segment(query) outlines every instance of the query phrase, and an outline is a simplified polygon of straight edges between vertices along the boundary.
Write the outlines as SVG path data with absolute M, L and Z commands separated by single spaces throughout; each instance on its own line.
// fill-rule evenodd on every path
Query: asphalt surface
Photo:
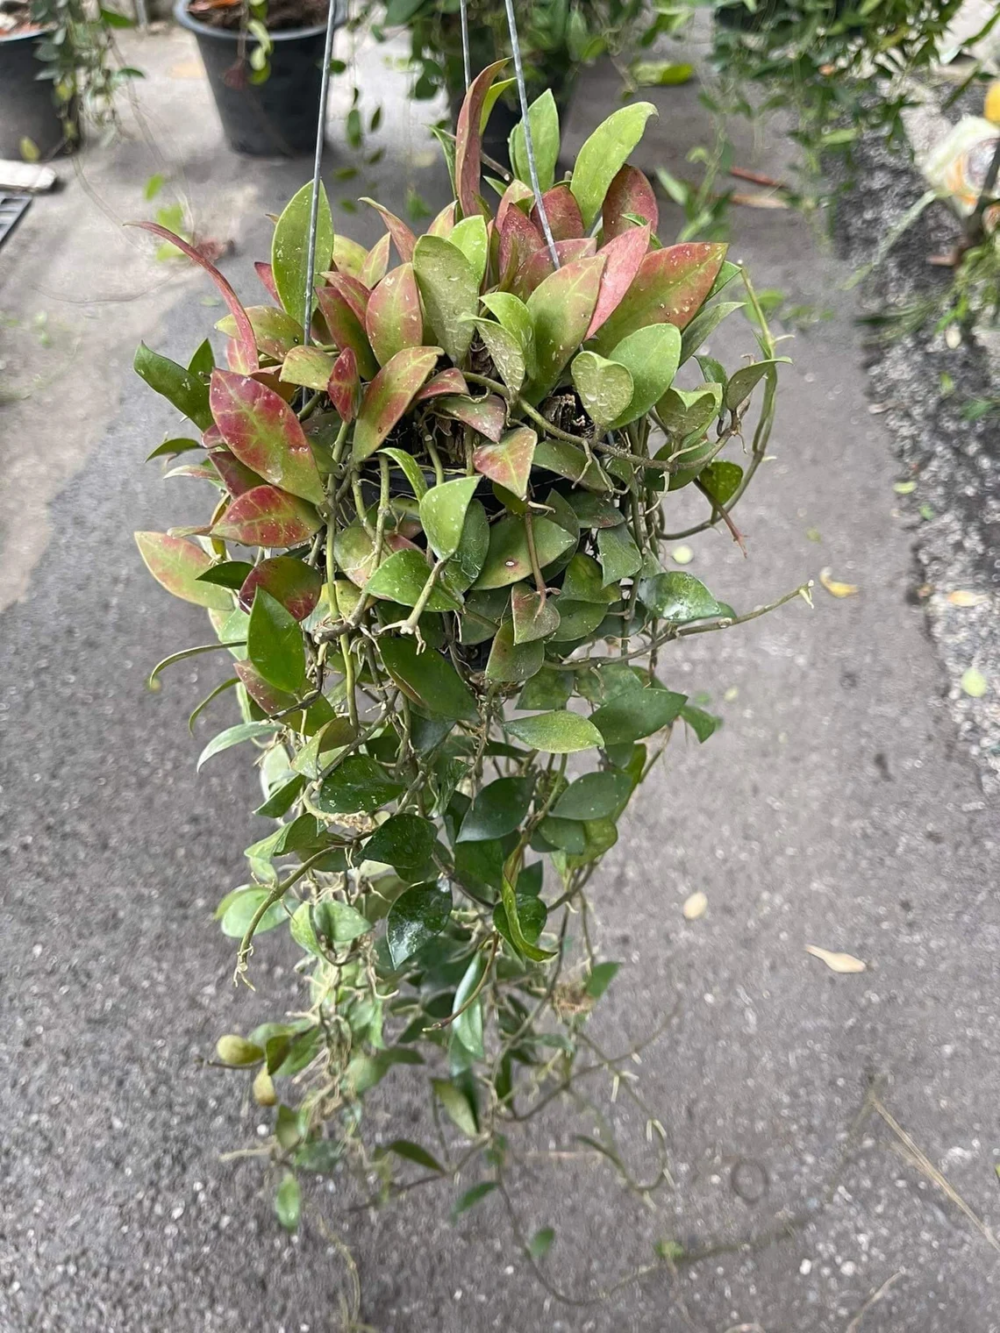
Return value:
M 200 304 L 209 287 L 151 263 L 93 202 L 119 217 L 145 212 L 140 183 L 159 166 L 140 139 L 84 161 L 88 179 L 35 206 L 1 259 L 6 372 L 32 392 L 2 408 L 3 586 L 15 600 L 1 616 L 0 1059 L 9 1073 L 0 1091 L 0 1328 L 11 1333 L 300 1333 L 344 1329 L 349 1278 L 331 1233 L 351 1247 L 361 1286 L 360 1318 L 383 1333 L 478 1333 L 489 1329 L 719 1333 L 746 1326 L 772 1333 L 990 1333 L 1000 1328 L 997 1252 L 873 1115 L 850 1131 L 873 1078 L 889 1111 L 985 1224 L 997 1221 L 997 822 L 947 708 L 947 682 L 914 590 L 921 577 L 892 485 L 899 475 L 882 419 L 869 413 L 860 345 L 839 268 L 792 213 L 740 211 L 734 248 L 767 286 L 835 312 L 792 343 L 770 463 L 739 512 L 750 559 L 719 534 L 699 539 L 691 568 L 723 598 L 749 608 L 828 568 L 861 591 L 843 601 L 826 594 L 730 633 L 691 640 L 663 667 L 668 685 L 706 694 L 727 723 L 704 749 L 678 743 L 643 791 L 593 893 L 604 954 L 625 963 L 593 1027 L 608 1050 L 626 1050 L 674 1012 L 673 1022 L 633 1067 L 642 1095 L 664 1126 L 676 1188 L 640 1202 L 573 1135 L 594 1130 L 589 1111 L 558 1107 L 520 1147 L 515 1196 L 524 1229 L 557 1228 L 545 1272 L 581 1305 L 558 1301 L 529 1274 L 495 1197 L 450 1227 L 447 1208 L 472 1177 L 413 1194 L 382 1212 L 342 1212 L 357 1196 L 343 1180 L 309 1191 L 305 1229 L 292 1241 L 277 1228 L 260 1163 L 219 1157 L 257 1137 L 243 1081 L 200 1066 L 221 1031 L 245 1028 L 292 993 L 279 950 L 257 950 L 255 996 L 231 987 L 232 952 L 210 918 L 216 900 L 239 879 L 255 790 L 237 751 L 193 774 L 200 741 L 230 720 L 224 700 L 188 736 L 186 713 L 219 677 L 218 665 L 185 664 L 153 696 L 143 686 L 149 665 L 180 644 L 205 641 L 202 614 L 162 594 L 143 571 L 129 534 L 196 518 L 200 496 L 141 460 L 173 422 L 171 412 L 127 372 L 136 337 L 180 359 L 221 312 Z M 302 180 L 302 165 L 245 164 L 225 153 L 185 36 L 146 44 L 148 124 L 208 234 L 236 241 L 223 266 L 244 296 L 254 290 L 250 262 L 268 250 L 265 219 Z M 391 207 L 412 180 L 433 205 L 444 185 L 404 104 L 392 102 L 378 184 Z M 693 89 L 666 92 L 640 161 L 683 172 L 683 150 L 704 131 Z M 750 1238 L 759 1244 L 672 1274 L 664 1267 L 601 1302 L 594 1297 L 667 1238 L 687 1246 Z M 589 1092 L 614 1124 L 637 1175 L 650 1165 L 642 1117 L 595 1080 Z M 382 1096 L 371 1112 L 383 1135 L 426 1136 L 426 1111 L 403 1081 L 395 1107 Z M 616 99 L 612 83 L 595 75 L 580 93 L 569 135 L 574 146 Z M 869 964 L 863 975 L 833 975 L 805 946 L 847 951 Z M 680 905 L 696 889 L 709 897 L 706 916 L 686 924 Z M 53 330 L 50 348 L 37 348 L 39 311 Z M 360 214 L 349 226 L 364 241 L 378 229 Z M 377 57 L 363 67 L 390 89 Z M 734 333 L 727 355 L 752 348 Z

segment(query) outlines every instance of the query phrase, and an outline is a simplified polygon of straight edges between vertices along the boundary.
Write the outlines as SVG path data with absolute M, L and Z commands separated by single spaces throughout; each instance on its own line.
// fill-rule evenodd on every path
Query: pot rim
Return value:
M 204 37 L 235 43 L 239 41 L 240 35 L 239 31 L 217 28 L 202 22 L 187 12 L 188 0 L 175 0 L 173 15 L 176 22 L 200 38 Z M 306 27 L 276 31 L 269 34 L 271 41 L 277 43 L 316 36 L 326 33 L 326 22 Z M 336 8 L 335 27 L 342 27 L 346 20 L 345 7 L 341 0 L 329 0 Z
M 10 34 L 0 34 L 0 44 L 8 43 L 12 44 L 21 41 L 25 42 L 38 39 L 45 36 L 52 28 L 35 28 L 30 31 Z

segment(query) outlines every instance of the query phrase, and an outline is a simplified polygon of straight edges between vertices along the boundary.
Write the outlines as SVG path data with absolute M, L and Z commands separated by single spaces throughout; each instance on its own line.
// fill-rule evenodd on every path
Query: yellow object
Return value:
M 985 118 L 995 124 L 1000 124 L 1000 80 L 995 80 L 989 86 L 985 94 L 983 114 Z

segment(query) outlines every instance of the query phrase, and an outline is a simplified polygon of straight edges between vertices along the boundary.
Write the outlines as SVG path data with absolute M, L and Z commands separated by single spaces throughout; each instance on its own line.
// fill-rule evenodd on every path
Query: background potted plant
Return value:
M 432 1179 L 478 1165 L 484 1173 L 457 1201 L 459 1211 L 503 1185 L 505 1134 L 570 1080 L 589 1014 L 618 967 L 598 960 L 586 922 L 587 884 L 619 834 L 619 819 L 676 727 L 706 741 L 719 721 L 670 686 L 670 655 L 687 636 L 724 629 L 772 608 L 739 615 L 692 576 L 659 564 L 677 491 L 698 492 L 704 509 L 685 535 L 724 523 L 739 540 L 732 512 L 764 457 L 772 421 L 779 359 L 748 277 L 714 242 L 658 247 L 653 188 L 627 160 L 654 108 L 646 102 L 619 109 L 585 141 L 570 175 L 537 197 L 518 174 L 491 207 L 481 197 L 481 124 L 502 61 L 475 78 L 459 118 L 451 169 L 455 196 L 421 237 L 377 203 L 388 231 L 370 251 L 333 232 L 326 195 L 320 195 L 314 266 L 307 261 L 311 185 L 298 192 L 277 221 L 270 264 L 257 265 L 268 302 L 247 307 L 205 258 L 156 224 L 144 224 L 209 271 L 227 304 L 225 366 L 216 367 L 207 340 L 184 367 L 141 346 L 135 369 L 192 421 L 193 436 L 168 439 L 152 456 L 181 456 L 172 470 L 214 489 L 213 513 L 204 527 L 136 535 L 144 562 L 168 592 L 206 608 L 218 642 L 180 650 L 155 669 L 213 650 L 231 654 L 231 670 L 208 698 L 233 690 L 242 718 L 208 742 L 199 763 L 238 743 L 251 747 L 273 831 L 247 849 L 248 877 L 217 906 L 222 931 L 236 942 L 236 976 L 245 978 L 266 931 L 286 929 L 301 953 L 301 1012 L 219 1040 L 218 1064 L 250 1072 L 256 1102 L 273 1109 L 277 1215 L 290 1228 L 299 1221 L 299 1173 L 357 1167 L 380 1196 L 393 1192 L 399 1170 Z M 363 1115 L 365 1095 L 399 1064 L 419 1068 L 449 1126 L 434 1149 L 402 1137 L 374 1148 Z M 744 309 L 761 355 L 728 372 L 701 347 L 723 319 Z M 560 147 L 553 98 L 542 95 L 530 115 L 540 178 L 551 180 Z M 572 913 L 583 914 L 582 939 L 570 946 Z
M 79 141 L 81 114 L 94 126 L 106 127 L 115 123 L 115 99 L 124 85 L 142 72 L 123 64 L 114 45 L 114 29 L 133 26 L 130 19 L 110 9 L 87 6 L 83 0 L 4 0 L 0 7 L 0 155 L 8 157 L 47 157 L 64 147 L 71 147 Z
M 338 12 L 335 23 L 341 27 L 347 12 L 342 0 L 260 0 L 257 4 L 237 0 L 175 0 L 174 17 L 179 24 L 195 34 L 228 145 L 236 152 L 258 156 L 297 156 L 313 152 L 319 106 L 328 6 L 331 2 Z

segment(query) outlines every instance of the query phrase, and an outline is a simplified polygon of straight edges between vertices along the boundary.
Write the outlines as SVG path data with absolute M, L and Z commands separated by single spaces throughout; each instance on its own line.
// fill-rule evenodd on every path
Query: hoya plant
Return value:
M 333 231 L 327 199 L 319 194 L 314 264 L 309 264 L 310 185 L 277 218 L 270 262 L 256 265 L 267 300 L 244 307 L 227 281 L 183 240 L 147 223 L 209 271 L 227 304 L 222 365 L 204 341 L 186 367 L 140 346 L 135 369 L 191 421 L 192 435 L 167 439 L 151 456 L 183 456 L 168 472 L 204 482 L 215 497 L 204 526 L 136 534 L 148 570 L 170 593 L 207 610 L 215 641 L 175 652 L 167 663 L 217 649 L 232 668 L 208 698 L 230 690 L 241 719 L 206 744 L 198 765 L 241 743 L 260 774 L 259 815 L 274 827 L 246 850 L 247 877 L 218 903 L 218 925 L 234 943 L 236 978 L 252 980 L 254 956 L 285 934 L 300 956 L 295 1013 L 219 1040 L 216 1062 L 249 1076 L 257 1103 L 274 1109 L 270 1152 L 278 1173 L 278 1216 L 289 1227 L 299 1218 L 299 1173 L 358 1167 L 387 1194 L 410 1172 L 431 1180 L 478 1161 L 485 1174 L 459 1202 L 469 1205 L 499 1183 L 505 1130 L 569 1080 L 589 1014 L 618 967 L 597 957 L 585 894 L 635 792 L 678 727 L 704 742 L 718 721 L 676 689 L 675 653 L 686 636 L 735 625 L 769 607 L 740 615 L 689 573 L 661 567 L 663 542 L 722 525 L 739 538 L 732 512 L 766 453 L 779 362 L 749 279 L 717 243 L 659 246 L 654 190 L 628 159 L 655 108 L 641 103 L 619 109 L 586 140 L 568 179 L 555 180 L 559 143 L 549 94 L 530 108 L 539 188 L 533 191 L 522 124 L 511 137 L 512 179 L 482 179 L 480 142 L 502 61 L 473 81 L 458 121 L 451 168 L 455 196 L 421 236 L 375 201 L 387 233 L 370 250 Z M 375 1150 L 362 1109 L 375 1085 L 426 1076 L 441 1139 L 432 1147 L 399 1137 Z M 702 348 L 722 320 L 743 308 L 760 354 L 727 369 Z

